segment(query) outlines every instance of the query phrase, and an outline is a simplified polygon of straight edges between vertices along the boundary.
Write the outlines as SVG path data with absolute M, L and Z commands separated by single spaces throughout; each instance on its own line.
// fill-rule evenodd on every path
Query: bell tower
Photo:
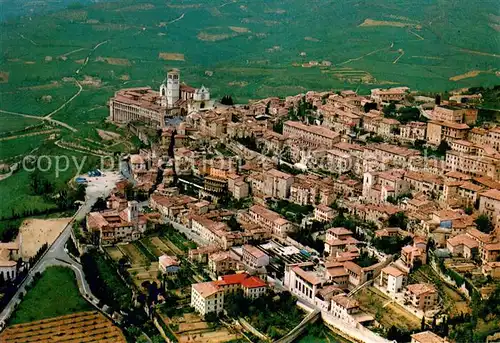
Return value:
M 167 72 L 167 76 L 166 95 L 167 103 L 167 107 L 171 109 L 179 99 L 180 95 L 180 74 L 178 69 L 173 69 Z

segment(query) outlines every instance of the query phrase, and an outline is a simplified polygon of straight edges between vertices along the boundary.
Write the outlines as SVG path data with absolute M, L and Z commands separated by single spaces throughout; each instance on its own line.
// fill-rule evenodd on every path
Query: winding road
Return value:
M 53 266 L 62 266 L 70 268 L 75 272 L 75 274 L 79 290 L 83 297 L 95 305 L 99 300 L 93 295 L 85 278 L 81 264 L 76 261 L 69 256 L 65 249 L 65 244 L 72 234 L 72 224 L 76 221 L 83 219 L 90 211 L 93 205 L 99 197 L 107 197 L 119 179 L 119 173 L 107 173 L 107 176 L 98 178 L 88 185 L 85 202 L 82 204 L 73 217 L 58 237 L 52 244 L 41 258 L 29 271 L 27 276 L 18 289 L 16 293 L 0 314 L 0 330 L 3 330 L 6 322 L 14 311 L 16 305 L 21 301 L 20 296 L 21 293 L 26 294 L 26 288 L 34 280 L 34 275 L 38 272 L 42 273 L 47 268 Z

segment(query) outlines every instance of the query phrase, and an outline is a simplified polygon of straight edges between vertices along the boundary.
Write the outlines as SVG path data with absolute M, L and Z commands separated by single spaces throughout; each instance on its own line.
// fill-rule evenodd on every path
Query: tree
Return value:
M 364 108 L 364 112 L 367 113 L 371 110 L 376 110 L 377 108 L 377 103 L 371 102 L 367 102 L 366 104 L 365 102 Z
M 441 95 L 437 94 L 435 97 L 435 104 L 439 106 L 441 103 Z
M 486 215 L 482 214 L 475 220 L 475 224 L 476 223 L 478 230 L 479 230 L 484 233 L 490 233 L 492 230 L 493 232 L 494 227 L 490 220 Z
M 223 96 L 220 102 L 222 103 L 220 104 L 232 106 L 234 103 L 232 97 L 233 96 L 228 95 L 224 95 L 226 96 Z
M 405 213 L 403 212 L 399 212 L 394 214 L 389 217 L 388 222 L 389 226 L 394 227 L 398 227 L 406 231 L 407 227 L 407 219 L 408 219 Z
M 396 109 L 396 107 L 394 103 L 390 103 L 390 104 L 384 107 L 383 110 L 384 115 L 390 115 L 394 113 Z
M 107 207 L 107 203 L 105 199 L 101 197 L 99 197 L 96 201 L 94 205 L 92 206 L 92 210 L 95 211 L 101 211 L 106 209 Z
M 232 215 L 228 221 L 227 224 L 231 231 L 242 231 L 242 229 L 241 225 L 237 220 L 235 215 Z
M 445 141 L 441 141 L 437 149 L 437 152 L 441 155 L 446 155 L 446 151 L 450 150 L 450 148 L 449 144 Z

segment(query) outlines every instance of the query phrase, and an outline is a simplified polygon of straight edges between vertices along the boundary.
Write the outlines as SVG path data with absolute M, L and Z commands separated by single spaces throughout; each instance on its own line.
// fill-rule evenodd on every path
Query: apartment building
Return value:
M 491 178 L 496 181 L 500 180 L 500 159 L 494 157 L 475 155 L 477 154 L 470 154 L 460 153 L 456 151 L 447 151 L 445 161 L 447 170 L 456 171 L 475 176 L 486 176 Z
M 212 312 L 219 313 L 223 311 L 224 301 L 224 292 L 220 289 L 212 282 L 206 282 L 202 283 L 193 284 L 191 288 L 191 305 L 195 310 L 198 313 L 202 316 Z
M 219 276 L 217 275 L 222 275 L 226 274 L 231 271 L 235 271 L 239 269 L 240 264 L 238 260 L 230 252 L 222 251 L 220 252 L 216 252 L 208 255 L 208 269 L 212 275 Z
M 470 128 L 467 124 L 463 123 L 459 123 L 444 121 L 438 121 L 432 120 L 427 123 L 427 140 L 429 144 L 438 145 L 443 141 L 460 140 L 466 140 L 468 132 Z
M 377 130 L 377 134 L 383 137 L 389 137 L 395 135 L 396 129 L 398 129 L 401 124 L 398 120 L 390 118 L 383 118 L 379 123 L 379 125 Z
M 398 88 L 382 89 L 371 89 L 371 100 L 375 102 L 398 102 L 404 100 L 406 96 L 409 91 L 409 87 L 396 87 Z
M 263 193 L 267 196 L 275 198 L 284 199 L 289 198 L 291 185 L 293 184 L 294 179 L 293 175 L 286 173 L 280 171 L 275 169 L 271 169 L 263 173 Z
M 252 221 L 256 223 L 269 230 L 275 234 L 279 236 L 286 236 L 289 231 L 293 229 L 292 223 L 282 217 L 277 213 L 266 208 L 260 205 L 253 205 L 249 210 L 249 215 Z
M 439 194 L 443 191 L 444 182 L 441 177 L 427 172 L 418 172 L 408 171 L 404 174 L 403 178 L 409 185 L 410 190 L 413 192 L 421 192 L 426 195 L 430 195 L 434 194 L 435 196 Z
M 265 252 L 254 246 L 246 244 L 242 249 L 242 260 L 245 265 L 252 269 L 256 269 L 267 266 L 269 263 L 269 256 Z
M 420 152 L 418 150 L 410 149 L 385 143 L 381 143 L 379 144 L 375 144 L 367 145 L 365 148 L 364 159 L 371 157 L 380 162 L 384 164 L 389 164 L 395 166 L 408 167 L 410 160 L 420 155 Z
M 226 224 L 222 222 L 217 222 L 205 217 L 197 215 L 193 215 L 191 218 L 191 230 L 200 235 L 204 240 L 216 245 L 223 246 L 222 238 L 224 235 L 224 233 L 230 231 Z
M 402 125 L 399 126 L 400 132 L 400 138 L 410 141 L 421 140 L 425 140 L 427 124 L 422 122 L 409 122 L 409 123 Z
M 335 217 L 335 212 L 331 207 L 321 204 L 314 208 L 314 219 L 321 222 L 328 222 L 334 219 Z
M 305 140 L 316 146 L 327 148 L 331 148 L 336 143 L 340 142 L 340 135 L 324 127 L 315 125 L 305 125 L 299 122 L 291 121 L 286 121 L 283 126 L 283 135 L 287 137 L 296 137 Z
M 405 300 L 414 307 L 419 309 L 423 311 L 433 310 L 437 306 L 438 302 L 438 293 L 434 285 L 430 284 L 422 283 L 417 284 L 412 284 L 407 286 L 405 294 Z
M 435 106 L 433 110 L 431 115 L 433 120 L 440 121 L 445 121 L 459 123 L 474 124 L 477 119 L 470 115 L 466 115 L 467 109 L 462 107 L 452 106 L 442 105 L 444 106 Z
M 262 296 L 267 291 L 267 284 L 259 278 L 255 276 L 251 276 L 245 273 L 221 276 L 218 280 L 208 282 L 193 284 L 191 288 L 191 305 L 202 317 L 211 312 L 218 313 L 223 311 L 224 303 L 224 295 L 231 292 L 241 289 L 245 297 L 252 299 Z
M 446 245 L 448 249 L 452 255 L 457 256 L 463 257 L 468 259 L 472 259 L 473 257 L 478 255 L 478 250 L 479 246 L 478 242 L 466 234 L 460 234 L 448 239 Z
M 500 216 L 500 190 L 496 189 L 491 189 L 479 194 L 479 212 L 487 216 L 495 225 L 498 221 Z
M 385 289 L 390 293 L 398 293 L 402 291 L 406 281 L 407 274 L 399 269 L 393 266 L 387 266 L 381 270 L 381 273 L 379 279 L 379 286 Z

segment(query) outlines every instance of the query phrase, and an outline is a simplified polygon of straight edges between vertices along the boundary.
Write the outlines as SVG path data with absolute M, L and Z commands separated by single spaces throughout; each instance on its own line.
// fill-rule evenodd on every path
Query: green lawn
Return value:
M 71 269 L 63 267 L 48 267 L 39 280 L 35 281 L 33 288 L 27 292 L 18 308 L 11 317 L 10 324 L 18 324 L 74 313 L 84 311 L 91 310 L 92 306 L 85 301 L 81 296 L 78 289 L 74 273 Z

